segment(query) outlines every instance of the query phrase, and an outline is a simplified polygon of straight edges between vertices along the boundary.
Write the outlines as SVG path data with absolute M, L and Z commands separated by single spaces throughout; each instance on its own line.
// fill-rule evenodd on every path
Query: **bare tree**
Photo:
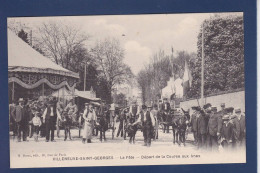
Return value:
M 41 49 L 45 52 L 45 54 L 58 64 L 64 67 L 64 68 L 71 69 L 70 64 L 74 61 L 73 58 L 75 54 L 76 51 L 80 50 L 84 46 L 84 42 L 89 39 L 89 36 L 84 34 L 80 31 L 80 29 L 70 26 L 57 22 L 49 22 L 47 23 L 43 23 L 39 29 L 40 37 L 39 35 L 38 45 L 41 45 Z
M 104 39 L 106 40 L 97 42 L 93 49 L 91 51 L 92 54 L 94 59 L 95 59 L 100 71 L 100 76 L 105 79 L 106 79 L 109 91 L 108 95 L 112 96 L 111 95 L 113 88 L 116 84 L 120 84 L 128 82 L 133 76 L 132 72 L 129 66 L 128 66 L 123 62 L 124 56 L 124 51 L 121 47 L 119 41 L 115 39 Z

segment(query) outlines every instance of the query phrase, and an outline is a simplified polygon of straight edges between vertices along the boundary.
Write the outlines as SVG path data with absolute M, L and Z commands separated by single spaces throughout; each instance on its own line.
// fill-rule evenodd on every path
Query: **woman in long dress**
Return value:
M 83 139 L 82 141 L 84 144 L 87 139 L 87 143 L 91 143 L 92 135 L 93 130 L 95 122 L 96 122 L 96 115 L 94 110 L 93 109 L 93 105 L 91 104 L 87 106 L 89 107 L 85 109 L 83 114 L 84 124 L 83 135 Z

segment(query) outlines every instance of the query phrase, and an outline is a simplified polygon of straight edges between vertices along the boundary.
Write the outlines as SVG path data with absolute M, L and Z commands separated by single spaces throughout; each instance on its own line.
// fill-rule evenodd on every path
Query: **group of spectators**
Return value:
M 230 107 L 226 108 L 224 103 L 221 104 L 221 110 L 218 112 L 217 108 L 208 103 L 201 108 L 197 106 L 198 107 L 192 107 L 193 113 L 191 116 L 190 125 L 193 133 L 194 139 L 194 144 L 198 146 L 198 148 L 206 149 L 216 151 L 218 150 L 219 146 L 221 146 L 225 149 L 235 149 L 239 147 L 245 147 L 246 130 L 245 119 L 245 114 L 241 112 L 241 108 L 236 108 Z
M 34 140 L 37 141 L 39 137 L 46 137 L 46 142 L 50 141 L 55 142 L 54 138 L 54 134 L 55 128 L 57 131 L 57 137 L 59 137 L 61 123 L 62 121 L 61 112 L 65 110 L 71 115 L 71 117 L 76 119 L 77 115 L 77 106 L 73 102 L 73 100 L 69 101 L 68 105 L 64 108 L 62 105 L 55 97 L 51 97 L 40 100 L 26 100 L 20 97 L 17 104 L 13 102 L 9 105 L 10 131 L 13 131 L 13 138 L 17 137 L 17 141 L 20 142 L 24 141 L 28 141 L 28 137 L 30 138 L 34 137 Z

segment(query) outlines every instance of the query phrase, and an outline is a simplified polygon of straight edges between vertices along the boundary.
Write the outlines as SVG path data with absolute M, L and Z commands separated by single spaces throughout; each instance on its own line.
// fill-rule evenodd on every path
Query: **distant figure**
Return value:
M 115 105 L 113 102 L 110 106 L 109 113 L 110 111 L 110 119 L 109 117 L 110 120 L 109 127 L 112 127 L 114 116 L 115 118 Z
M 60 136 L 60 131 L 61 121 L 58 117 L 57 115 L 57 121 L 56 125 L 57 135 L 58 139 Z M 57 107 L 57 111 L 59 111 L 60 115 L 63 111 L 63 106 L 61 102 L 62 101 L 57 101 L 57 105 L 56 103 Z
M 12 102 L 9 106 L 9 119 L 10 127 L 10 131 L 13 131 L 13 136 L 16 136 L 17 135 L 17 131 L 15 119 L 15 109 L 16 105 L 15 102 Z
M 139 116 L 140 111 L 140 107 L 138 106 L 136 101 L 133 101 L 129 109 L 129 116 L 135 119 L 136 121 L 138 114 Z
M 237 137 L 237 142 L 238 146 L 243 147 L 245 147 L 246 130 L 245 121 L 245 116 L 241 114 L 241 110 L 240 108 L 236 108 L 235 111 L 235 113 L 237 117 L 240 127 L 240 132 L 238 136 Z
M 119 134 L 122 138 L 123 136 L 124 124 L 126 121 L 126 115 L 128 112 L 128 108 L 124 108 L 126 109 L 123 109 L 119 115 L 118 120 L 119 118 L 119 126 L 117 134 L 117 137 L 119 137 Z
M 76 104 L 75 104 L 73 99 L 71 99 L 68 104 L 65 108 L 64 111 L 67 111 L 69 116 L 71 117 L 73 123 L 75 123 L 77 120 L 77 116 L 78 108 Z
M 171 108 L 170 109 L 170 104 L 167 99 L 168 98 L 164 98 L 163 100 L 162 109 L 162 114 L 163 118 L 166 123 L 164 124 L 164 128 L 163 132 L 169 133 L 169 124 L 168 126 L 170 115 L 169 113 Z

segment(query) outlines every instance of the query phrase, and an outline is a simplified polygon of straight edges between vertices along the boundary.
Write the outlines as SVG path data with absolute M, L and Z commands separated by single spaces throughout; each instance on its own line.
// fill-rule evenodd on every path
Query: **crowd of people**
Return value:
M 203 148 L 215 151 L 218 150 L 219 145 L 226 149 L 235 149 L 239 147 L 245 147 L 246 131 L 245 119 L 245 115 L 242 113 L 241 108 L 235 108 L 231 107 L 225 108 L 225 103 L 221 103 L 221 110 L 217 112 L 217 108 L 208 103 L 201 108 L 197 106 L 198 107 L 192 107 L 193 111 L 190 122 L 191 130 L 193 133 L 194 138 L 194 142 L 199 148 Z
M 159 130 L 162 125 L 162 133 L 169 133 L 169 127 L 174 125 L 177 116 L 185 116 L 185 127 L 189 128 L 193 134 L 194 140 L 194 144 L 200 149 L 205 149 L 217 151 L 219 146 L 227 149 L 241 147 L 245 146 L 245 138 L 246 134 L 245 121 L 245 117 L 240 108 L 232 108 L 234 107 L 225 108 L 225 103 L 221 104 L 221 110 L 217 112 L 217 108 L 208 103 L 202 107 L 196 106 L 185 112 L 183 109 L 172 109 L 166 98 L 153 105 L 143 105 L 141 106 L 134 102 L 128 107 L 116 110 L 114 105 L 107 106 L 103 103 L 97 105 L 90 103 L 85 103 L 85 107 L 81 110 L 82 114 L 80 114 L 77 106 L 72 99 L 65 107 L 55 97 L 51 97 L 45 100 L 26 100 L 20 98 L 17 105 L 13 103 L 10 106 L 10 121 L 14 137 L 17 137 L 17 142 L 28 141 L 28 137 L 38 141 L 39 137 L 45 137 L 45 142 L 55 142 L 54 136 L 54 131 L 57 130 L 57 137 L 60 138 L 60 130 L 61 124 L 68 120 L 64 115 L 64 111 L 72 123 L 75 122 L 79 125 L 83 122 L 83 133 L 82 142 L 91 143 L 92 136 L 98 134 L 96 126 L 100 125 L 98 119 L 103 116 L 107 121 L 107 129 L 111 127 L 114 122 L 119 122 L 116 136 L 126 138 L 126 128 L 132 129 L 138 125 L 143 134 L 144 140 L 144 146 L 151 147 L 151 141 L 159 138 Z M 68 136 L 65 129 L 65 141 Z M 68 131 L 70 140 L 70 131 Z
M 38 141 L 39 135 L 42 137 L 46 137 L 46 142 L 55 142 L 54 137 L 54 131 L 57 130 L 57 137 L 61 136 L 60 135 L 60 130 L 61 122 L 64 121 L 61 115 L 62 111 L 67 111 L 71 117 L 76 119 L 78 110 L 76 104 L 73 103 L 73 101 L 69 101 L 68 105 L 64 108 L 63 108 L 61 103 L 54 97 L 44 99 L 40 100 L 26 100 L 22 98 L 18 99 L 18 104 L 12 103 L 9 105 L 10 123 L 10 127 L 13 132 L 13 137 L 17 137 L 17 141 L 20 142 L 24 141 L 28 141 L 28 137 L 31 138 L 34 136 L 35 141 Z

